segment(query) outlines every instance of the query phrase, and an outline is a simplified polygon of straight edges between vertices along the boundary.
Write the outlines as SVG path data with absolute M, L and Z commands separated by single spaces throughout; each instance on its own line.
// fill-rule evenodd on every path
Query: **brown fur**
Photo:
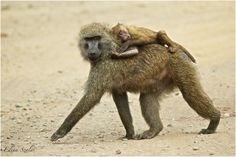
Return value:
M 151 44 L 143 46 L 138 49 L 141 53 L 131 58 L 119 60 L 115 60 L 111 59 L 111 52 L 118 48 L 119 43 L 112 35 L 112 33 L 109 27 L 98 23 L 94 23 L 84 27 L 80 33 L 80 37 L 79 46 L 82 56 L 91 63 L 91 67 L 87 82 L 85 93 L 77 105 L 65 120 L 59 129 L 52 135 L 51 140 L 54 141 L 65 136 L 82 117 L 98 103 L 103 95 L 107 92 L 112 93 L 113 98 L 116 105 L 123 124 L 126 130 L 126 137 L 130 139 L 143 139 L 152 138 L 157 135 L 162 130 L 163 126 L 159 114 L 159 105 L 158 100 L 160 100 L 161 94 L 170 92 L 177 86 L 183 94 L 184 98 L 193 109 L 202 117 L 210 119 L 211 121 L 207 129 L 203 129 L 200 133 L 213 133 L 217 128 L 220 118 L 220 112 L 215 109 L 210 99 L 203 90 L 195 73 L 195 69 L 193 65 L 186 55 L 180 51 L 179 51 L 174 54 L 167 53 L 167 48 L 157 44 Z M 150 129 L 136 136 L 135 137 L 132 121 L 132 117 L 129 108 L 127 93 L 128 92 L 140 93 L 140 103 L 143 116 L 150 128 Z M 89 58 L 88 54 L 91 50 L 85 49 L 86 37 L 101 36 L 101 40 L 99 40 L 99 44 L 102 44 L 101 54 L 96 60 Z
M 166 32 L 162 30 L 158 32 L 153 31 L 149 29 L 143 27 L 139 27 L 133 26 L 132 25 L 128 26 L 123 24 L 118 24 L 112 28 L 112 31 L 114 35 L 115 36 L 122 41 L 122 43 L 119 53 L 113 52 L 114 56 L 116 56 L 112 58 L 126 58 L 137 54 L 139 52 L 132 53 L 132 55 L 126 51 L 128 47 L 135 46 L 141 46 L 143 45 L 157 43 L 163 46 L 167 45 L 172 53 L 176 53 L 177 49 L 182 49 L 183 52 L 195 63 L 196 61 L 194 57 L 182 46 L 173 41 L 167 36 Z

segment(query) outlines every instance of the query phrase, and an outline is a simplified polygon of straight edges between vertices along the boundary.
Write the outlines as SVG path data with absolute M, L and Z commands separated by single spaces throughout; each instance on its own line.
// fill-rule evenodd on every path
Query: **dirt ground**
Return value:
M 199 155 L 235 155 L 235 82 L 234 11 L 234 1 L 230 2 L 67 2 L 2 2 L 1 11 L 1 88 L 1 155 Z M 89 71 L 89 64 L 81 58 L 77 45 L 77 36 L 81 26 L 92 22 L 105 22 L 113 25 L 119 22 L 147 27 L 156 30 L 165 29 L 171 38 L 185 46 L 196 58 L 201 80 L 205 90 L 213 100 L 215 106 L 222 111 L 222 119 L 216 134 L 206 135 L 198 135 L 197 133 L 208 125 L 208 121 L 198 116 L 187 104 L 179 91 L 174 92 L 161 102 L 161 117 L 163 121 L 164 128 L 160 135 L 150 140 L 121 140 L 125 132 L 112 99 L 108 94 L 103 97 L 100 103 L 79 122 L 66 137 L 54 143 L 49 140 L 51 135 L 60 125 L 82 96 L 83 92 L 83 87 Z M 138 95 L 130 94 L 130 104 L 136 133 L 140 133 L 148 128 L 142 117 L 138 100 Z

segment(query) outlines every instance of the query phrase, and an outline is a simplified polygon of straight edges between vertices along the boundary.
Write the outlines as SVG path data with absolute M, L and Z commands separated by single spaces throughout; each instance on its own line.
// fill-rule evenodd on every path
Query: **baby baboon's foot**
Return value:
M 156 136 L 159 132 L 152 130 L 147 130 L 142 133 L 135 136 L 136 141 L 137 140 L 146 139 L 150 139 Z
M 199 133 L 200 134 L 210 134 L 215 133 L 215 130 L 206 129 L 202 129 Z
M 162 30 L 161 30 L 157 32 L 161 35 L 166 35 L 166 31 Z
M 177 47 L 173 47 L 172 46 L 168 47 L 168 48 L 171 53 L 175 53 L 177 49 L 175 48 Z

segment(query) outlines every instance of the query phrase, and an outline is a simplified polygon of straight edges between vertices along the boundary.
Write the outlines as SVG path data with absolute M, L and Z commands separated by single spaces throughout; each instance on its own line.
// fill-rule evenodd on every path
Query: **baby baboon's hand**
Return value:
M 119 50 L 120 54 L 121 53 L 127 50 L 129 46 L 129 45 L 125 43 L 123 44 L 122 44 Z
M 112 51 L 111 58 L 115 59 L 120 58 L 120 53 L 119 53 L 115 51 L 113 53 Z
M 170 53 L 175 53 L 178 49 L 180 47 L 176 46 L 169 46 L 168 48 Z

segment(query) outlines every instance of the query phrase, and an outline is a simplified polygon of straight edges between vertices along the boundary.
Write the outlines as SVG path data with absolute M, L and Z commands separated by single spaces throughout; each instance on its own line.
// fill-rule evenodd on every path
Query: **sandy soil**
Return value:
M 235 154 L 235 111 L 234 107 L 235 103 L 234 61 L 234 2 L 140 2 L 136 3 L 126 2 L 72 2 L 68 3 L 62 2 L 37 2 L 17 3 L 3 2 L 1 14 L 2 21 L 1 42 L 2 71 L 1 76 L 2 85 L 1 94 L 1 155 L 231 155 Z M 97 106 L 77 124 L 67 136 L 56 143 L 52 143 L 49 139 L 52 133 L 57 129 L 79 100 L 83 93 L 83 85 L 87 77 L 89 69 L 89 64 L 81 59 L 77 46 L 77 36 L 81 26 L 95 21 L 100 22 L 106 22 L 113 25 L 119 22 L 143 26 L 156 30 L 164 29 L 175 40 L 182 44 L 195 56 L 204 88 L 213 100 L 215 105 L 222 113 L 222 119 L 216 134 L 208 135 L 197 135 L 198 131 L 208 125 L 208 121 L 198 116 L 187 104 L 183 99 L 179 91 L 173 93 L 161 102 L 161 116 L 165 127 L 158 137 L 148 140 L 120 140 L 125 133 L 112 99 L 109 95 L 105 95 Z M 136 133 L 140 133 L 147 128 L 141 114 L 137 95 L 130 94 L 130 105 L 133 116 Z

